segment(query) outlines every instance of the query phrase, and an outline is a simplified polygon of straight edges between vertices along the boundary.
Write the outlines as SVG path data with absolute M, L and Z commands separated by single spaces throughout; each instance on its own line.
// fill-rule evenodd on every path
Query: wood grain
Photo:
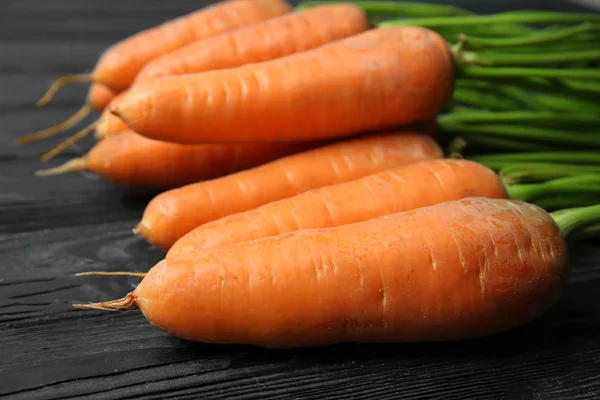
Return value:
M 524 327 L 493 337 L 461 343 L 417 345 L 343 345 L 319 349 L 271 351 L 244 346 L 219 346 L 191 343 L 168 336 L 151 325 L 135 310 L 122 313 L 85 312 L 72 309 L 73 302 L 98 301 L 119 297 L 136 286 L 137 278 L 74 277 L 74 273 L 92 270 L 147 270 L 164 255 L 130 233 L 154 192 L 115 187 L 88 173 L 41 179 L 31 176 L 34 170 L 49 166 L 38 161 L 38 155 L 60 139 L 56 139 L 21 147 L 14 144 L 15 137 L 62 120 L 77 108 L 85 95 L 85 84 L 64 89 L 47 109 L 36 109 L 34 104 L 51 80 L 62 74 L 89 71 L 101 51 L 115 41 L 137 31 L 198 8 L 207 1 L 113 0 L 0 0 L 0 399 L 269 399 L 282 398 L 353 399 L 600 399 L 600 249 L 589 243 L 573 252 L 572 274 L 566 294 L 551 312 Z M 55 165 L 87 150 L 93 142 L 91 138 L 49 164 Z M 477 6 L 484 2 L 466 0 L 460 4 Z

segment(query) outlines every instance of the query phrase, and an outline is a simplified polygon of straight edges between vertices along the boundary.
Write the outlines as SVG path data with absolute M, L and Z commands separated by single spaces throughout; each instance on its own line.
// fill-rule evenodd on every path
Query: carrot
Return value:
M 369 26 L 366 14 L 357 6 L 348 3 L 314 8 L 300 13 L 286 14 L 225 33 L 197 41 L 165 55 L 147 64 L 138 74 L 133 84 L 137 85 L 162 76 L 175 75 L 233 67 L 271 59 L 317 47 L 323 44 L 367 30 Z M 95 128 L 97 138 L 126 130 L 127 126 L 117 117 L 105 111 Z M 55 148 L 51 155 L 56 154 L 74 143 L 76 139 L 71 139 Z M 113 104 L 125 95 L 126 91 L 122 91 Z M 77 136 L 77 140 L 84 135 Z
M 105 137 L 108 135 L 124 131 L 128 129 L 127 125 L 119 118 L 112 114 L 107 107 L 102 113 L 96 125 L 95 130 L 95 135 L 98 140 Z M 111 104 L 115 104 L 126 95 L 127 91 L 124 91 L 117 95 Z
M 219 35 L 195 42 L 163 56 L 147 64 L 137 75 L 134 84 L 161 76 L 185 74 L 234 67 L 250 63 L 265 61 L 308 50 L 333 41 L 354 35 L 367 30 L 370 26 L 365 12 L 356 5 L 342 3 L 317 7 L 301 12 L 287 14 L 244 27 Z
M 103 85 L 95 83 L 93 83 L 90 88 L 87 102 L 77 111 L 73 115 L 62 122 L 50 127 L 19 138 L 17 139 L 17 143 L 24 144 L 41 140 L 53 136 L 66 130 L 74 126 L 85 118 L 95 110 L 101 113 L 115 96 L 115 92 Z
M 281 140 L 285 141 L 340 137 L 365 131 L 379 130 L 433 118 L 449 100 L 453 89 L 454 71 L 452 57 L 445 41 L 436 33 L 424 28 L 403 27 L 399 28 L 376 29 L 306 51 L 273 60 L 228 69 L 160 78 L 142 87 L 132 87 L 124 98 L 114 106 L 109 106 L 110 111 L 121 118 L 130 128 L 142 135 L 155 139 L 189 144 L 228 141 L 232 142 Z
M 540 315 L 553 305 L 563 292 L 568 273 L 565 234 L 549 214 L 539 207 L 518 201 L 473 197 L 388 215 L 366 221 L 330 228 L 308 229 L 233 245 L 205 249 L 162 260 L 151 269 L 135 290 L 122 299 L 94 304 L 76 304 L 78 309 L 123 310 L 137 305 L 148 321 L 171 334 L 188 340 L 224 344 L 247 344 L 273 348 L 316 346 L 347 342 L 418 342 L 458 340 L 493 334 L 513 328 Z M 596 206 L 595 217 L 600 220 L 600 206 Z
M 195 41 L 290 12 L 291 6 L 283 0 L 227 0 L 205 7 L 194 12 L 166 22 L 155 27 L 142 31 L 115 44 L 105 51 L 99 59 L 92 73 L 66 76 L 58 79 L 39 102 L 45 105 L 61 86 L 73 82 L 93 82 L 102 83 L 117 92 L 127 89 L 143 66 L 152 60 Z
M 111 135 L 96 144 L 84 157 L 71 160 L 58 167 L 36 172 L 40 176 L 55 175 L 74 171 L 90 170 L 114 184 L 135 187 L 147 187 L 168 189 L 204 180 L 212 179 L 257 166 L 295 152 L 302 151 L 317 144 L 302 142 L 261 143 L 238 145 L 183 145 L 157 141 L 145 138 L 131 131 L 124 131 L 117 135 Z
M 400 132 L 398 133 L 374 134 L 338 142 L 282 158 L 258 167 L 217 179 L 190 185 L 162 193 L 153 199 L 146 208 L 142 219 L 134 231 L 159 248 L 168 250 L 175 241 L 196 227 L 227 215 L 252 209 L 267 203 L 292 196 L 319 187 L 348 181 L 389 168 L 422 160 L 443 157 L 442 151 L 435 141 L 428 136 L 416 133 Z
M 302 193 L 298 195 L 267 204 L 252 210 L 227 216 L 200 226 L 180 238 L 169 250 L 167 257 L 174 256 L 203 248 L 213 247 L 252 240 L 307 228 L 327 228 L 362 221 L 385 215 L 472 196 L 496 198 L 509 198 L 501 178 L 487 167 L 471 161 L 446 159 L 448 160 L 429 160 L 390 169 L 349 182 L 328 186 Z

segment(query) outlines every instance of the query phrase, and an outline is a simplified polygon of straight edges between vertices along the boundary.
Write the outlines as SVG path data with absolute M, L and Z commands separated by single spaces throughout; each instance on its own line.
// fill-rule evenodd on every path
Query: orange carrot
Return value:
M 102 112 L 105 108 L 116 96 L 116 92 L 104 85 L 96 83 L 92 83 L 88 94 L 88 98 L 87 102 L 98 112 Z
M 472 196 L 495 198 L 509 198 L 501 178 L 487 167 L 472 161 L 447 159 L 449 160 L 429 160 L 390 169 L 352 181 L 311 190 L 292 197 L 269 203 L 255 209 L 227 216 L 200 226 L 180 238 L 170 249 L 167 256 L 174 256 L 203 248 L 214 247 L 257 239 L 302 229 L 331 227 L 368 220 L 376 217 Z
M 121 310 L 137 305 L 148 321 L 173 335 L 195 341 L 226 344 L 247 344 L 275 348 L 328 345 L 343 342 L 418 342 L 466 339 L 500 332 L 515 327 L 545 312 L 562 294 L 568 273 L 566 243 L 559 227 L 547 212 L 536 206 L 514 200 L 479 198 L 452 201 L 333 228 L 308 229 L 237 244 L 201 250 L 162 260 L 152 268 L 135 290 L 122 299 L 103 303 L 76 305 L 77 308 Z
M 66 84 L 78 82 L 90 82 L 103 84 L 117 93 L 122 91 L 131 85 L 138 72 L 150 61 L 195 41 L 287 13 L 292 9 L 285 0 L 226 0 L 138 33 L 112 46 L 103 53 L 91 74 L 78 74 L 61 77 L 54 82 L 38 103 L 41 108 L 48 103 L 60 88 Z M 88 103 L 67 120 L 62 123 L 19 139 L 19 143 L 27 143 L 57 134 L 73 126 L 91 112 L 92 106 L 100 110 L 105 106 L 106 99 L 103 94 L 98 94 L 98 88 L 92 85 L 88 94 Z
M 119 118 L 111 113 L 107 107 L 102 113 L 96 125 L 95 130 L 95 138 L 100 139 L 112 134 L 117 133 L 124 131 L 128 129 L 127 125 Z M 127 91 L 123 91 L 115 97 L 111 104 L 115 104 L 121 100 L 127 93 Z
M 233 142 L 282 140 L 287 141 L 338 137 L 373 130 L 378 130 L 434 118 L 450 98 L 454 84 L 454 68 L 451 54 L 445 41 L 435 32 L 421 27 L 392 27 L 373 30 L 324 45 L 318 48 L 272 60 L 228 69 L 176 76 L 163 77 L 140 87 L 132 87 L 124 98 L 109 109 L 135 131 L 142 135 L 155 139 L 183 143 Z
M 136 77 L 134 84 L 161 76 L 185 74 L 234 67 L 273 59 L 300 52 L 365 31 L 370 27 L 366 13 L 360 8 L 352 4 L 342 4 L 320 6 L 300 12 L 286 14 L 219 35 L 195 42 L 163 56 L 147 64 Z
M 374 134 L 330 144 L 283 158 L 252 169 L 245 170 L 222 178 L 186 186 L 162 193 L 153 199 L 147 206 L 142 219 L 135 231 L 157 247 L 168 250 L 175 241 L 188 232 L 200 225 L 227 215 L 252 209 L 275 200 L 290 197 L 308 190 L 332 184 L 345 182 L 389 168 L 422 160 L 443 157 L 442 151 L 435 141 L 428 136 L 422 134 L 401 132 L 402 133 Z
M 40 101 L 42 105 L 47 103 L 60 87 L 70 82 L 84 82 L 88 81 L 102 83 L 117 92 L 125 90 L 130 86 L 138 72 L 149 62 L 161 56 L 195 41 L 287 13 L 291 10 L 290 5 L 283 0 L 231 0 L 220 2 L 140 32 L 113 45 L 102 54 L 91 74 L 72 75 L 59 78 Z
M 66 130 L 74 126 L 85 118 L 95 110 L 101 113 L 115 96 L 115 92 L 103 85 L 95 83 L 93 83 L 90 88 L 87 102 L 77 111 L 70 117 L 64 121 L 55 125 L 37 132 L 18 138 L 16 143 L 24 144 L 44 139 L 53 136 Z
M 96 144 L 84 157 L 71 160 L 60 166 L 46 170 L 38 171 L 37 175 L 52 175 L 85 170 L 90 170 L 114 184 L 134 187 L 173 188 L 199 181 L 215 178 L 257 166 L 295 152 L 302 151 L 317 144 L 304 142 L 276 143 L 264 143 L 237 145 L 183 145 L 157 141 L 145 138 L 131 131 L 124 131 L 117 135 L 111 135 Z

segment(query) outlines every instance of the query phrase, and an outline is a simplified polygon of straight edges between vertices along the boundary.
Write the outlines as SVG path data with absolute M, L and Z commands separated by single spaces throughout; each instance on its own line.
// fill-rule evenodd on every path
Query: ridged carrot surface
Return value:
M 169 250 L 168 257 L 200 249 L 238 243 L 302 229 L 331 227 L 363 221 L 385 215 L 473 196 L 493 198 L 508 198 L 508 194 L 500 177 L 493 171 L 482 165 L 469 160 L 439 159 L 419 162 L 387 170 L 345 183 L 327 186 L 274 202 L 269 203 L 252 210 L 227 216 L 200 226 L 180 238 Z
M 107 49 L 97 63 L 92 75 L 93 81 L 102 83 L 117 91 L 121 91 L 130 86 L 138 72 L 150 61 L 181 47 L 198 40 L 230 30 L 284 14 L 291 10 L 290 4 L 282 0 L 232 0 L 220 2 L 167 22 L 158 26 L 138 33 L 118 43 Z
M 370 25 L 365 12 L 356 5 L 342 3 L 341 4 L 320 6 L 300 12 L 286 14 L 247 26 L 219 35 L 195 42 L 165 55 L 147 64 L 136 77 L 134 84 L 161 76 L 185 74 L 227 68 L 274 59 L 314 48 L 326 43 L 347 37 L 368 30 Z
M 169 189 L 192 183 L 221 177 L 239 171 L 249 169 L 284 156 L 316 146 L 316 143 L 294 142 L 218 145 L 214 144 L 200 145 L 183 145 L 152 140 L 141 136 L 131 131 L 123 131 L 116 135 L 110 135 L 96 144 L 84 157 L 72 160 L 61 166 L 44 171 L 39 171 L 37 175 L 51 175 L 84 170 L 92 171 L 107 180 L 118 185 L 133 187 L 145 187 Z
M 290 140 L 307 140 L 345 136 L 366 131 L 384 129 L 430 119 L 437 114 L 451 97 L 454 84 L 454 69 L 452 57 L 444 39 L 431 30 L 418 27 L 393 27 L 373 30 L 324 45 L 318 48 L 272 60 L 230 69 L 161 78 L 139 87 L 134 86 L 122 100 L 109 108 L 133 130 L 150 138 L 182 143 L 192 143 Z
M 99 304 L 97 308 L 121 310 L 137 304 L 147 320 L 173 335 L 200 342 L 247 344 L 276 348 L 324 345 L 342 342 L 415 342 L 456 340 L 497 333 L 517 326 L 545 312 L 562 293 L 568 270 L 566 244 L 557 224 L 543 209 L 530 204 L 504 199 L 468 198 L 333 228 L 309 229 L 227 246 L 205 249 L 163 260 L 151 269 L 135 290 L 123 299 Z
M 267 203 L 292 196 L 319 187 L 349 181 L 386 169 L 427 159 L 440 158 L 444 155 L 438 144 L 429 136 L 415 133 L 397 132 L 396 133 L 374 134 L 342 141 L 288 156 L 252 169 L 246 170 L 217 179 L 189 185 L 162 193 L 153 199 L 146 208 L 142 219 L 136 229 L 137 233 L 156 246 L 168 250 L 176 240 L 196 227 L 227 215 L 252 209 Z

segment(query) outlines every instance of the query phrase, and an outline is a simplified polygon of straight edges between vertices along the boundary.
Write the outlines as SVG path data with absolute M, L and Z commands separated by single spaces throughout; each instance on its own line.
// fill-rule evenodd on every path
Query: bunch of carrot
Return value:
M 95 129 L 98 142 L 86 156 L 38 173 L 44 175 L 89 169 L 119 185 L 158 186 L 167 190 L 151 200 L 134 232 L 168 253 L 150 272 L 108 272 L 144 277 L 137 289 L 120 300 L 81 305 L 77 308 L 120 310 L 137 305 L 150 322 L 172 334 L 189 339 L 215 343 L 244 343 L 270 347 L 294 347 L 351 341 L 380 342 L 450 340 L 480 336 L 513 328 L 546 311 L 560 297 L 568 272 L 567 245 L 600 232 L 600 153 L 588 149 L 600 147 L 598 101 L 593 98 L 599 55 L 595 48 L 597 15 L 513 12 L 479 17 L 457 7 L 399 2 L 307 2 L 294 10 L 283 0 L 228 0 L 142 32 L 115 45 L 104 53 L 91 74 L 60 78 L 41 101 L 44 106 L 63 83 L 75 81 L 92 81 L 87 105 L 64 123 L 22 139 L 22 143 L 51 136 L 75 125 L 95 108 L 101 117 L 45 155 L 48 160 Z M 533 28 L 530 23 L 583 23 L 567 27 Z M 570 152 L 556 150 L 567 145 Z

